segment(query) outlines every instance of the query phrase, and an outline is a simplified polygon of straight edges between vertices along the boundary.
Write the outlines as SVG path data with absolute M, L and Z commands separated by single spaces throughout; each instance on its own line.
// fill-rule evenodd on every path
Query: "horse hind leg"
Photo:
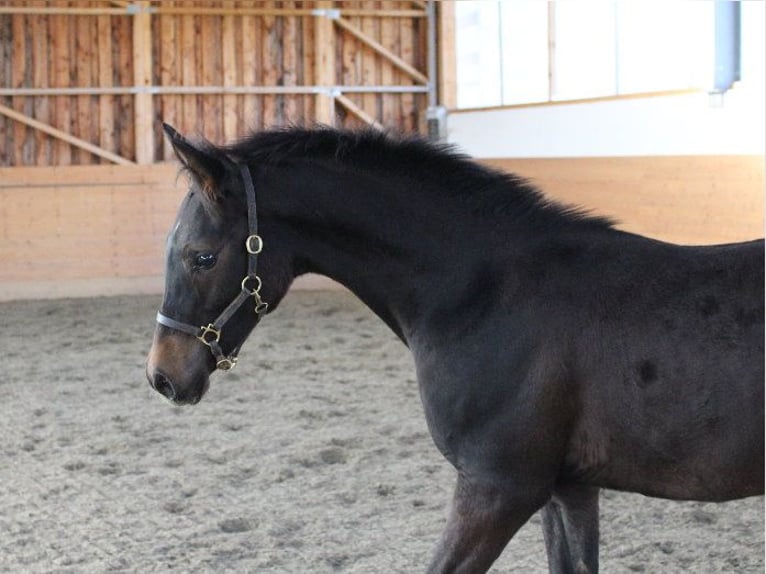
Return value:
M 458 574 L 477 574 L 487 572 L 515 533 L 544 502 L 549 493 L 531 492 L 506 484 L 470 480 L 459 475 L 450 516 L 427 572 L 431 574 L 453 573 Z
M 596 574 L 598 569 L 599 523 L 599 489 L 595 487 L 577 485 L 573 486 L 557 486 L 551 498 L 542 510 L 542 521 L 550 574 Z

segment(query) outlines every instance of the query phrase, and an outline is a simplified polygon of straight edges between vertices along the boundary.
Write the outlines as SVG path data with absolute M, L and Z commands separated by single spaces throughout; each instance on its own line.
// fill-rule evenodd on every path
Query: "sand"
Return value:
M 443 525 L 453 485 L 454 471 L 433 446 L 421 411 L 413 365 L 407 350 L 367 309 L 345 292 L 292 292 L 277 312 L 267 318 L 244 347 L 237 370 L 214 378 L 209 392 L 197 407 L 173 407 L 147 386 L 144 369 L 158 297 L 132 297 L 4 303 L 0 305 L 2 362 L 0 381 L 0 572 L 192 572 L 381 573 L 422 571 Z M 677 503 L 622 493 L 602 493 L 602 572 L 764 572 L 764 503 L 761 497 L 723 504 Z M 539 516 L 535 516 L 511 542 L 492 572 L 547 573 Z

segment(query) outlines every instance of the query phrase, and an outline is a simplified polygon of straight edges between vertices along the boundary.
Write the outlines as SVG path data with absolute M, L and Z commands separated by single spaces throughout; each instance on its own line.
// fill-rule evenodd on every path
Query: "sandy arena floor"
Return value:
M 158 297 L 132 297 L 0 304 L 2 363 L 0 378 L 0 571 L 16 573 L 52 572 L 379 573 L 423 571 L 444 521 L 454 479 L 453 470 L 434 448 L 425 426 L 409 352 L 370 312 L 348 294 L 335 292 L 294 292 L 259 328 L 242 351 L 240 365 L 229 375 L 214 377 L 210 392 L 197 407 L 172 407 L 146 384 L 143 364 L 150 343 Z M 761 497 L 724 504 L 677 503 L 606 491 L 602 496 L 602 572 L 642 572 L 747 573 L 764 571 L 764 502 Z M 538 515 L 511 542 L 492 572 L 547 573 Z

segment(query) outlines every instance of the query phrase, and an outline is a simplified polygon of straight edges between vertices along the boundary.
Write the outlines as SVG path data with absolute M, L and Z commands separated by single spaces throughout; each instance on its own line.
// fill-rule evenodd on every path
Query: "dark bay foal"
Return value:
M 379 134 L 297 129 L 261 132 L 227 148 L 190 142 L 166 125 L 166 131 L 192 183 L 167 243 L 166 288 L 146 372 L 153 387 L 178 404 L 198 402 L 207 390 L 211 372 L 232 367 L 240 346 L 263 315 L 276 309 L 295 276 L 308 272 L 324 274 L 348 287 L 398 335 L 414 355 L 424 412 L 436 446 L 457 469 L 458 477 L 451 514 L 428 571 L 433 572 L 485 572 L 521 525 L 541 507 L 551 572 L 596 572 L 598 568 L 598 494 L 601 487 L 667 498 L 721 501 L 763 493 L 764 475 L 764 241 L 696 248 L 674 245 L 616 230 L 610 221 L 550 202 L 524 180 L 480 166 L 448 149 L 413 140 L 396 140 Z

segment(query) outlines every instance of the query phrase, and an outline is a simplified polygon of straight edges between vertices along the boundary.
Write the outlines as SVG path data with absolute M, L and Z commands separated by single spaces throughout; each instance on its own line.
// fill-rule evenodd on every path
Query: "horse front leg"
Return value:
M 548 496 L 504 483 L 500 484 L 480 479 L 470 479 L 459 474 L 449 518 L 428 570 L 429 574 L 442 574 L 446 573 L 465 574 L 483 573 L 487 571 L 516 532 L 542 504 Z
M 596 574 L 598 570 L 599 526 L 599 488 L 582 485 L 561 486 L 555 488 L 553 495 L 542 510 L 543 528 L 550 574 Z

